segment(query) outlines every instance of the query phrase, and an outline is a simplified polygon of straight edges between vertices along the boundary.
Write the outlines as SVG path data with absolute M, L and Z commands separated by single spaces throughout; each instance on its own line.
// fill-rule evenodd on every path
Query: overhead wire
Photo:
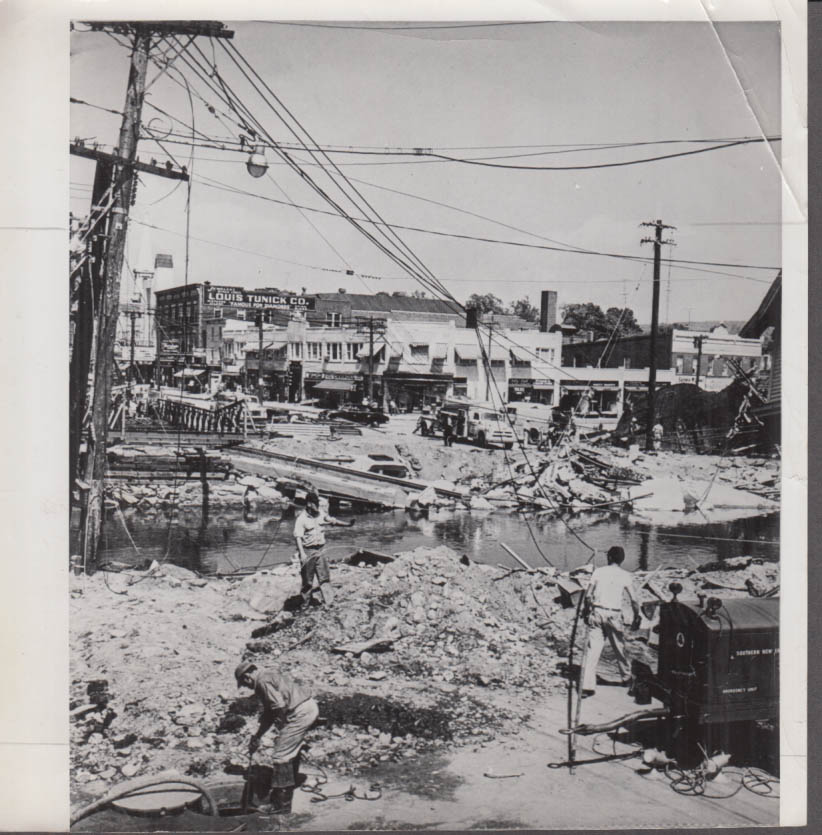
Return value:
M 394 244 L 404 253 L 403 258 L 410 258 L 416 269 L 420 270 L 428 283 L 447 297 L 462 310 L 462 306 L 444 286 L 440 284 L 432 272 L 394 230 L 386 225 L 385 229 L 389 234 L 385 237 L 393 239 Z M 237 58 L 245 64 L 274 100 L 305 135 L 314 147 L 318 147 L 316 141 L 282 102 L 233 44 L 228 45 L 221 41 L 220 45 L 228 55 L 236 54 L 235 63 L 247 78 L 247 75 L 238 62 Z M 324 169 L 326 174 L 347 197 L 352 204 L 361 212 L 363 204 L 380 221 L 384 224 L 384 220 L 372 205 L 339 169 L 327 153 L 320 151 L 321 154 L 357 197 L 353 198 L 341 187 L 328 170 Z M 314 159 L 314 152 L 298 132 L 294 130 L 269 102 L 271 108 L 312 156 Z M 423 277 L 417 272 L 414 276 L 419 280 Z M 366 230 L 362 230 L 364 234 L 368 234 Z M 303 171 L 303 177 L 307 176 Z
M 345 211 L 339 206 L 320 188 L 289 159 L 287 154 L 279 154 L 289 161 L 297 172 L 301 174 L 311 186 L 316 191 L 335 207 L 339 215 L 346 216 Z M 228 101 L 230 107 L 236 109 L 237 104 L 231 99 L 232 93 L 226 87 L 225 82 L 221 82 L 222 91 L 216 90 L 206 77 L 205 82 L 206 86 L 210 88 L 211 92 Z M 245 111 L 242 115 L 238 110 L 236 115 L 243 121 L 250 121 L 255 124 L 260 131 L 264 132 L 264 128 L 260 124 L 245 107 Z M 195 73 L 203 80 L 203 69 L 198 66 L 192 65 Z M 366 236 L 373 238 L 373 236 L 369 236 L 368 232 L 354 223 Z M 379 242 L 376 242 L 378 246 L 381 246 Z

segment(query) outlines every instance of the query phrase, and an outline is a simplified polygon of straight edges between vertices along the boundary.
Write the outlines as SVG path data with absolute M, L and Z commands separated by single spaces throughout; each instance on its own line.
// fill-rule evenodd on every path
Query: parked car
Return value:
M 328 416 L 332 419 L 342 419 L 347 420 L 365 425 L 379 425 L 389 422 L 389 417 L 384 412 L 366 407 L 352 404 L 343 407 L 339 409 L 330 411 Z

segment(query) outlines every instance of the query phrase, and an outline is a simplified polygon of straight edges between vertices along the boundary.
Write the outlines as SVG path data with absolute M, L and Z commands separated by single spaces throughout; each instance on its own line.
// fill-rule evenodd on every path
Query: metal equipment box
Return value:
M 746 599 L 711 600 L 703 607 L 696 603 L 672 601 L 661 606 L 658 681 L 673 712 L 702 724 L 771 719 L 779 715 L 779 599 Z

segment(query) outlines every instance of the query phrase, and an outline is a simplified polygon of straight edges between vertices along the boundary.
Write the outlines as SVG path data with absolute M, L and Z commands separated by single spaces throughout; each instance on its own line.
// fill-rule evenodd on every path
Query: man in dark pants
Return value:
M 324 553 L 325 541 L 323 525 L 327 524 L 339 526 L 353 525 L 353 518 L 348 524 L 320 512 L 319 498 L 314 492 L 307 496 L 305 509 L 295 520 L 294 535 L 300 557 L 302 585 L 301 592 L 304 602 L 308 603 L 314 592 L 319 591 L 325 603 L 330 604 L 333 599 L 333 591 L 330 582 L 330 574 L 327 558 Z
M 280 670 L 259 671 L 251 661 L 244 661 L 234 670 L 238 686 L 253 689 L 263 708 L 258 729 L 250 740 L 249 750 L 252 754 L 258 749 L 262 736 L 276 723 L 280 729 L 271 755 L 272 769 L 271 812 L 275 814 L 290 814 L 294 788 L 299 784 L 299 759 L 305 735 L 318 718 L 319 708 L 309 689 L 297 683 L 286 673 Z

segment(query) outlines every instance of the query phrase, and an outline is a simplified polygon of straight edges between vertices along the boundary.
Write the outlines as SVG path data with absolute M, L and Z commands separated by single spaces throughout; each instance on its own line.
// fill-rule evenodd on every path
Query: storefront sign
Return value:
M 180 349 L 180 342 L 177 340 L 164 340 L 161 344 L 161 353 L 166 354 L 174 354 L 179 353 Z
M 297 295 L 279 294 L 261 291 L 249 291 L 239 288 L 212 286 L 204 287 L 204 304 L 248 309 L 285 310 L 314 310 L 315 299 Z
M 514 386 L 529 386 L 533 385 L 534 381 L 532 379 L 524 378 L 509 378 L 509 385 Z

